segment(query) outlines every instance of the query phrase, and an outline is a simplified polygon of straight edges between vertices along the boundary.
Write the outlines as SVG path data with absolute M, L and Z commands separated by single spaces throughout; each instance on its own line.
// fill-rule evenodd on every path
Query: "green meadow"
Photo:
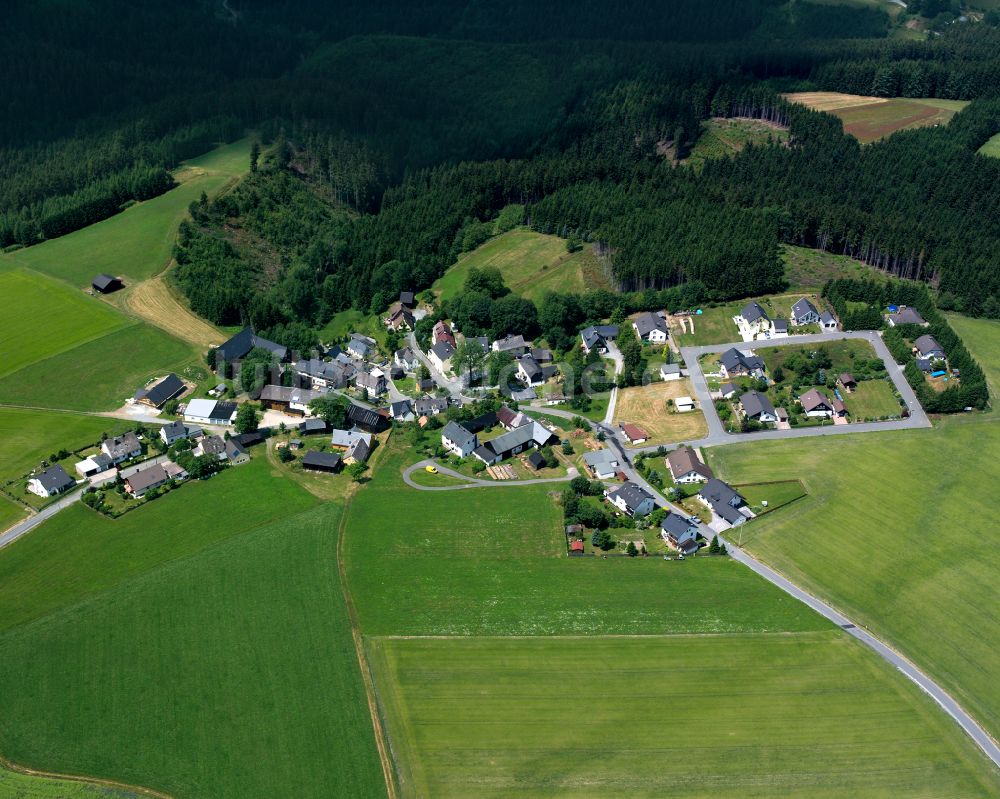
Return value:
M 67 350 L 127 325 L 129 320 L 107 305 L 44 276 L 21 269 L 0 271 L 0 295 L 4 301 L 4 311 L 0 318 L 0 377 L 37 361 Z
M 400 762 L 399 779 L 402 797 L 663 797 L 808 797 L 814 799 L 920 796 L 979 797 L 1000 792 L 1000 777 L 950 720 L 923 695 L 870 652 L 838 630 L 819 633 L 762 635 L 529 638 L 374 639 L 368 643 L 393 747 Z
M 124 277 L 126 284 L 146 279 L 163 270 L 169 262 L 177 228 L 191 202 L 197 201 L 202 193 L 214 194 L 235 178 L 249 169 L 250 139 L 242 139 L 184 163 L 175 172 L 179 185 L 163 195 L 134 205 L 117 215 L 64 236 L 0 257 L 0 265 L 5 261 L 22 265 L 64 280 L 75 286 L 88 286 L 96 274 L 105 273 Z
M 1000 394 L 1000 321 L 985 319 L 976 319 L 956 314 L 947 314 L 948 321 L 959 335 L 986 374 L 991 394 L 995 403 Z
M 24 774 L 0 766 L 0 795 L 20 799 L 95 799 L 100 796 L 106 799 L 139 799 L 141 795 L 131 791 L 65 779 L 48 778 Z

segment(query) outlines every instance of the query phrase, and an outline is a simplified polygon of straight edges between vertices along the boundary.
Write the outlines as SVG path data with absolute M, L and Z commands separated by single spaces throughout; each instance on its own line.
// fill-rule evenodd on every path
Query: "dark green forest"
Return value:
M 0 55 L 8 77 L 0 94 L 0 247 L 24 246 L 68 232 L 170 188 L 169 168 L 212 145 L 253 130 L 268 154 L 255 174 L 215 202 L 196 203 L 179 236 L 175 277 L 197 312 L 222 325 L 250 321 L 272 336 L 307 339 L 341 309 L 382 310 L 400 289 L 425 289 L 463 251 L 481 243 L 504 207 L 524 206 L 523 221 L 538 230 L 593 243 L 631 307 L 661 298 L 668 307 L 768 292 L 782 288 L 781 242 L 796 243 L 854 256 L 892 275 L 925 281 L 939 291 L 942 305 L 976 315 L 1000 316 L 1000 274 L 993 264 L 1000 249 L 1000 163 L 975 153 L 1000 127 L 997 75 L 1000 71 L 1000 32 L 987 21 L 950 25 L 923 41 L 894 38 L 890 18 L 879 10 L 779 0 L 720 0 L 710 3 L 509 3 L 439 0 L 427 3 L 289 2 L 184 0 L 136 5 L 116 0 L 73 3 L 16 1 L 7 11 L 12 43 Z M 974 100 L 949 126 L 902 133 L 864 148 L 844 133 L 838 119 L 786 103 L 780 92 L 810 89 Z M 696 170 L 675 163 L 696 141 L 703 121 L 716 116 L 763 118 L 790 131 L 790 143 L 755 146 Z

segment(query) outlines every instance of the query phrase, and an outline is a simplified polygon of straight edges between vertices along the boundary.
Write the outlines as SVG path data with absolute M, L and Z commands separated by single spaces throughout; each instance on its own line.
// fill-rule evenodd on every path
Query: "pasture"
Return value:
M 766 310 L 771 319 L 780 318 L 789 319 L 792 307 L 797 300 L 807 295 L 820 311 L 826 307 L 817 294 L 798 292 L 740 300 L 711 307 L 702 307 L 702 314 L 692 316 L 695 331 L 693 335 L 689 332 L 682 333 L 676 318 L 671 317 L 672 335 L 678 346 L 682 347 L 739 342 L 741 338 L 739 331 L 733 319 L 749 302 L 756 301 Z
M 94 556 L 60 560 L 53 528 L 47 525 L 27 536 L 48 549 L 42 554 L 61 563 L 60 579 L 81 588 L 52 606 L 47 588 L 36 583 L 29 592 L 45 610 L 0 637 L 0 750 L 15 762 L 62 772 L 107 777 L 160 790 L 183 799 L 241 799 L 245 797 L 385 797 L 385 789 L 335 561 L 339 507 L 332 503 L 295 515 L 296 503 L 272 496 L 269 502 L 237 487 L 251 465 L 238 467 L 210 510 L 189 506 L 189 485 L 116 523 L 155 512 L 157 504 L 178 496 L 172 514 L 118 535 L 142 540 L 131 552 L 144 563 L 111 585 L 102 584 L 102 565 L 122 563 L 125 552 L 100 552 L 105 542 L 86 526 L 76 535 L 89 539 Z M 170 552 L 155 539 L 188 538 L 189 545 Z M 219 541 L 215 526 L 228 526 L 228 538 Z M 252 530 L 268 514 L 281 518 Z M 0 553 L 1 564 L 23 544 Z M 157 556 L 147 559 L 141 549 L 154 546 Z M 288 491 L 303 493 L 290 482 L 281 481 Z
M 25 406 L 85 411 L 104 411 L 118 408 L 152 377 L 179 370 L 197 358 L 195 350 L 188 344 L 144 323 L 136 323 L 24 367 L 18 371 L 0 378 L 0 403 Z
M 976 359 L 986 374 L 993 402 L 1000 396 L 1000 322 L 993 320 L 972 318 L 950 312 L 947 316 L 949 322 L 962 339 L 964 344 Z
M 113 435 L 126 429 L 131 425 L 124 420 L 78 414 L 15 408 L 0 408 L 0 482 L 25 474 L 39 464 L 40 460 L 62 449 L 71 451 L 98 441 L 103 431 Z M 73 475 L 72 462 L 65 467 Z
M 852 135 L 864 144 L 878 140 L 900 130 L 947 124 L 955 114 L 968 105 L 968 101 L 948 100 L 933 98 L 885 98 L 851 95 L 835 92 L 800 92 L 785 95 L 790 101 L 801 103 L 815 110 L 829 112 L 842 120 L 845 132 Z
M 699 169 L 707 160 L 725 157 L 740 152 L 750 144 L 761 145 L 770 142 L 788 142 L 790 132 L 786 129 L 758 119 L 726 118 L 714 118 L 703 122 L 701 134 L 684 163 Z
M 21 269 L 0 271 L 0 295 L 4 300 L 4 311 L 0 318 L 0 378 L 35 362 L 67 350 L 127 325 L 129 320 L 102 303 L 47 277 Z
M 1000 791 L 1000 778 L 957 727 L 924 696 L 870 652 L 839 631 L 787 635 L 430 639 L 376 638 L 368 642 L 400 777 L 402 797 L 662 797 L 809 797 L 813 799 L 914 796 L 976 797 Z
M 668 443 L 702 438 L 709 431 L 702 409 L 680 413 L 669 406 L 667 401 L 683 396 L 694 397 L 694 392 L 689 380 L 684 378 L 680 380 L 659 382 L 619 390 L 615 411 L 614 423 L 631 422 L 643 428 L 650 436 L 645 445 Z
M 589 288 L 609 288 L 608 282 L 601 271 L 589 246 L 576 253 L 567 253 L 565 239 L 524 229 L 516 229 L 491 239 L 473 251 L 462 255 L 431 288 L 441 300 L 451 299 L 461 291 L 469 271 L 473 268 L 493 267 L 499 269 L 507 286 L 515 293 L 537 302 L 547 290 L 580 293 Z
M 967 417 L 941 420 L 931 429 L 765 442 L 708 449 L 709 463 L 721 478 L 735 483 L 801 478 L 810 496 L 748 525 L 743 541 L 751 552 L 881 636 L 941 683 L 996 736 L 1000 731 L 1000 689 L 995 678 L 1000 662 L 994 643 L 1000 635 L 1000 607 L 996 601 L 1000 554 L 996 546 L 995 489 L 1000 476 L 995 452 L 1000 451 L 1000 428 L 991 417 Z
M 191 202 L 197 201 L 202 193 L 215 194 L 236 177 L 249 169 L 250 139 L 243 139 L 181 164 L 175 174 L 180 185 L 160 196 L 134 205 L 114 216 L 64 236 L 0 256 L 0 264 L 6 262 L 23 265 L 81 287 L 88 286 L 95 274 L 106 273 L 124 277 L 126 286 L 148 278 L 164 270 L 170 261 L 177 228 Z
M 141 283 L 125 294 L 124 303 L 127 309 L 180 339 L 205 349 L 220 344 L 230 336 L 191 311 L 187 301 L 167 281 L 162 274 Z

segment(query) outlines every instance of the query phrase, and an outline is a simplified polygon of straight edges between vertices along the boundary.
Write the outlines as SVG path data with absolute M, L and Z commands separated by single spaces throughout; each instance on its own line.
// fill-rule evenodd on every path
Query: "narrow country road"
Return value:
M 55 502 L 10 528 L 0 536 L 0 548 L 7 546 L 26 534 L 56 513 L 78 501 L 82 495 L 83 485 L 66 494 Z
M 571 466 L 566 476 L 554 478 L 521 479 L 505 481 L 499 481 L 470 477 L 443 465 L 432 459 L 424 459 L 406 468 L 403 473 L 403 480 L 409 486 L 418 490 L 429 491 L 451 491 L 472 488 L 489 488 L 562 483 L 567 482 L 579 475 L 579 471 Z M 412 477 L 413 472 L 423 470 L 427 466 L 434 466 L 440 474 L 446 475 L 466 482 L 453 485 L 433 486 L 422 485 L 414 481 Z

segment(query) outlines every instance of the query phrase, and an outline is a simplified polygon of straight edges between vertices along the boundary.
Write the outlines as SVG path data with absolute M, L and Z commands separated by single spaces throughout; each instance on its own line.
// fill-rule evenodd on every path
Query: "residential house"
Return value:
M 645 442 L 649 437 L 647 432 L 639 426 L 634 424 L 625 422 L 620 424 L 620 428 L 625 436 L 633 446 Z
M 689 396 L 680 396 L 674 399 L 674 407 L 677 412 L 687 412 L 694 411 L 696 407 L 694 399 Z
M 928 324 L 917 310 L 911 307 L 902 307 L 897 312 L 888 314 L 886 318 L 887 324 L 892 327 L 903 324 L 913 324 L 926 327 Z
M 552 351 L 550 349 L 533 347 L 529 350 L 529 354 L 540 364 L 545 365 L 553 362 L 554 358 Z
M 617 338 L 619 330 L 617 325 L 603 325 L 595 326 L 591 325 L 580 332 L 583 350 L 588 354 L 593 351 L 603 354 L 608 352 L 608 344 Z
M 218 460 L 226 460 L 226 453 L 225 442 L 221 436 L 215 435 L 202 437 L 194 449 L 192 454 L 196 457 L 206 456 L 213 457 Z
M 820 323 L 820 313 L 814 304 L 807 298 L 802 297 L 791 307 L 791 322 L 793 326 L 797 326 Z
M 665 381 L 671 381 L 680 380 L 682 377 L 682 372 L 681 367 L 678 363 L 662 364 L 660 370 L 661 379 Z
M 540 364 L 529 354 L 525 354 L 519 359 L 516 373 L 518 380 L 526 385 L 533 386 L 542 385 L 556 373 L 556 367 L 551 364 L 544 366 Z
M 356 438 L 347 448 L 344 453 L 343 458 L 345 465 L 351 465 L 355 463 L 363 463 L 367 461 L 371 450 L 372 438 L 370 435 L 363 435 Z
M 413 330 L 415 326 L 415 319 L 412 310 L 396 302 L 389 310 L 389 314 L 384 318 L 384 323 L 388 329 L 396 331 L 402 329 L 409 330 Z
M 554 442 L 555 436 L 545 426 L 533 420 L 530 425 L 526 425 L 514 429 L 473 448 L 473 455 L 488 465 L 496 464 L 532 447 L 539 449 Z
M 373 438 L 372 434 L 358 429 L 353 429 L 349 430 L 333 430 L 331 438 L 331 448 L 345 452 L 352 449 L 358 441 L 362 441 L 370 447 Z
M 723 353 L 718 360 L 723 377 L 730 378 L 741 376 L 747 376 L 760 379 L 765 375 L 765 365 L 762 359 L 751 351 L 740 351 L 734 347 Z
M 711 478 L 701 490 L 698 495 L 700 500 L 710 508 L 716 516 L 727 522 L 731 526 L 736 526 L 745 522 L 749 517 L 738 509 L 746 503 L 743 497 L 726 483 L 716 478 Z
M 461 421 L 462 426 L 471 432 L 476 433 L 491 429 L 498 423 L 498 416 L 496 412 L 490 411 L 482 414 L 470 420 Z
M 302 459 L 302 465 L 305 470 L 327 473 L 334 473 L 338 471 L 342 468 L 342 460 L 340 455 L 332 453 L 311 450 L 306 452 Z
M 184 414 L 184 420 L 196 424 L 219 425 L 224 426 L 234 422 L 237 409 L 236 403 L 226 402 L 200 398 L 188 401 Z
M 433 416 L 439 414 L 448 409 L 448 400 L 445 398 L 437 398 L 427 397 L 416 399 L 413 403 L 413 407 L 414 413 L 418 416 Z
M 692 448 L 684 446 L 674 450 L 668 454 L 665 460 L 668 468 L 675 483 L 688 484 L 706 481 L 714 476 L 712 470 L 698 458 L 697 454 Z
M 609 503 L 629 516 L 638 517 L 648 515 L 654 508 L 654 497 L 645 489 L 633 482 L 627 481 L 619 487 L 605 490 L 604 494 Z
M 75 481 L 69 476 L 61 465 L 57 464 L 49 467 L 39 474 L 29 479 L 27 483 L 27 490 L 43 498 L 55 496 L 72 488 L 76 485 Z
M 367 396 L 370 400 L 375 399 L 387 392 L 388 386 L 385 374 L 379 369 L 374 369 L 369 372 L 359 372 L 355 378 L 355 386 L 360 390 L 365 391 Z
M 113 466 L 113 462 L 109 456 L 103 452 L 100 452 L 76 463 L 74 468 L 80 476 L 84 478 L 92 476 L 108 470 Z
M 298 376 L 309 380 L 309 387 L 316 389 L 339 389 L 345 387 L 353 376 L 356 369 L 351 364 L 331 363 L 315 358 L 307 360 L 301 360 L 295 363 L 293 369 Z
M 364 361 L 377 354 L 377 342 L 372 338 L 355 332 L 351 334 L 350 339 L 347 345 L 347 352 L 360 360 Z
M 92 281 L 92 288 L 97 292 L 103 294 L 108 294 L 123 288 L 123 283 L 116 277 L 105 274 L 98 274 Z
M 754 390 L 744 393 L 739 400 L 740 408 L 745 417 L 761 423 L 772 423 L 777 421 L 777 416 L 774 408 L 769 398 L 760 392 Z
M 455 353 L 455 346 L 445 340 L 445 342 L 435 343 L 428 352 L 428 358 L 437 370 L 443 374 L 450 372 L 452 368 L 452 364 L 451 360 Z
M 298 424 L 298 433 L 303 436 L 323 434 L 327 433 L 329 428 L 328 424 L 324 419 L 317 417 L 306 419 Z
M 813 418 L 830 418 L 833 414 L 833 406 L 831 401 L 823 394 L 813 387 L 799 397 L 799 401 L 808 417 Z
M 163 485 L 168 482 L 170 478 L 162 465 L 156 464 L 136 472 L 124 479 L 125 490 L 136 498 L 140 498 L 150 491 Z
M 687 518 L 676 513 L 670 511 L 661 522 L 661 536 L 669 547 L 686 555 L 691 555 L 699 550 L 697 525 Z
M 789 325 L 787 320 L 780 318 L 772 320 L 771 337 L 774 338 L 784 338 L 788 336 L 788 329 Z
M 631 323 L 639 339 L 652 343 L 663 343 L 667 341 L 668 335 L 668 328 L 666 320 L 662 313 L 645 312 L 640 315 Z
M 511 430 L 529 424 L 533 421 L 532 418 L 519 411 L 515 411 L 504 404 L 497 412 L 497 420 L 504 429 Z
M 405 399 L 390 404 L 390 416 L 395 420 L 402 422 L 409 422 L 414 421 L 415 417 L 414 411 L 410 399 Z
M 257 348 L 269 351 L 280 361 L 285 361 L 288 357 L 288 349 L 284 346 L 255 335 L 252 327 L 247 326 L 216 349 L 215 353 L 216 363 L 223 361 L 231 363 L 241 360 L 253 349 Z
M 188 475 L 187 471 L 176 463 L 171 461 L 167 461 L 161 464 L 169 480 L 178 480 L 178 481 L 187 479 Z
M 170 373 L 150 388 L 139 389 L 134 396 L 135 401 L 160 410 L 167 402 L 182 395 L 187 388 L 176 374 Z
M 394 363 L 409 372 L 416 372 L 419 368 L 421 363 L 415 352 L 409 347 L 404 347 L 394 352 Z
M 454 348 L 457 344 L 454 332 L 448 322 L 439 319 L 434 325 L 432 331 L 431 344 L 448 343 Z
M 231 438 L 225 442 L 225 455 L 229 462 L 235 465 L 243 464 L 250 461 L 250 455 L 242 445 L 236 439 Z
M 834 417 L 845 418 L 850 414 L 844 402 L 840 399 L 834 398 L 832 402 L 833 412 Z
M 454 421 L 449 421 L 442 430 L 441 441 L 444 448 L 460 457 L 468 457 L 479 446 L 477 435 L 469 431 Z
M 821 329 L 825 332 L 832 332 L 837 330 L 838 324 L 835 316 L 829 311 L 823 311 L 820 315 L 820 323 Z
M 418 391 L 428 392 L 433 390 L 436 384 L 432 377 L 429 376 L 425 378 L 415 378 L 415 386 Z
M 751 302 L 745 306 L 734 320 L 743 335 L 753 337 L 766 333 L 770 330 L 771 324 L 769 316 L 764 308 L 758 302 Z
M 584 541 L 579 539 L 575 539 L 569 543 L 569 552 L 574 555 L 583 554 L 585 550 L 585 546 Z
M 353 403 L 347 408 L 346 420 L 353 426 L 370 433 L 378 433 L 388 429 L 390 425 L 388 411 L 384 411 L 366 408 Z
M 730 399 L 735 396 L 738 390 L 737 386 L 732 382 L 725 382 L 720 385 L 719 390 L 720 396 L 724 399 Z
M 130 431 L 122 435 L 104 440 L 101 445 L 101 451 L 110 458 L 112 463 L 116 465 L 124 461 L 140 456 L 142 452 L 142 446 L 136 434 Z
M 262 390 L 260 396 L 260 403 L 263 408 L 279 411 L 290 415 L 303 416 L 310 414 L 309 404 L 312 400 L 326 395 L 325 391 L 275 385 L 265 385 Z
M 583 460 L 587 469 L 593 478 L 602 480 L 609 479 L 614 477 L 620 465 L 619 457 L 610 449 L 606 448 L 595 451 L 589 451 L 583 454 Z
M 495 340 L 491 346 L 492 351 L 497 352 L 506 352 L 517 358 L 524 354 L 529 348 L 529 344 L 522 335 L 508 334 L 502 338 Z
M 188 430 L 186 426 L 183 422 L 178 420 L 165 425 L 160 429 L 159 434 L 163 442 L 169 447 L 180 440 L 188 438 Z
M 914 343 L 919 358 L 934 360 L 935 359 L 944 360 L 946 356 L 943 348 L 932 335 L 926 334 L 919 337 Z

